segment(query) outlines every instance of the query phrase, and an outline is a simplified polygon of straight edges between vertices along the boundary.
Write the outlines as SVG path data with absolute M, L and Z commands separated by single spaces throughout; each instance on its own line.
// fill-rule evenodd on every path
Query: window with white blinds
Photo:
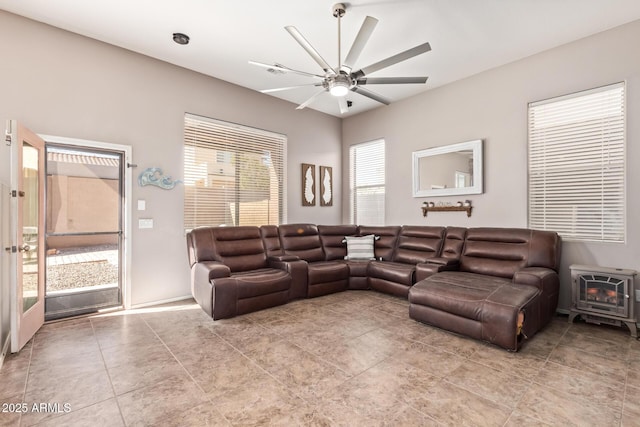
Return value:
M 600 88 L 529 104 L 528 114 L 529 164 L 529 228 L 557 231 L 566 240 L 610 242 L 625 242 L 625 86 L 623 82 Z
M 371 142 L 357 144 L 350 147 L 350 176 L 351 222 L 355 224 L 366 225 L 385 225 L 385 143 L 383 139 Z
M 187 230 L 200 226 L 280 224 L 286 221 L 286 136 L 262 130 L 194 115 L 186 114 L 184 136 L 184 225 Z

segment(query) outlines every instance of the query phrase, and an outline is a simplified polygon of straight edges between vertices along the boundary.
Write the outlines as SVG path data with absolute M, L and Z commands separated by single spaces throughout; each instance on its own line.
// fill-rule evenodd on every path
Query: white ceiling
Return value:
M 291 68 L 322 75 L 318 65 L 283 28 L 288 25 L 294 25 L 331 65 L 337 65 L 337 19 L 332 16 L 333 0 L 247 0 L 243 1 L 201 0 L 168 1 L 164 0 L 0 0 L 1 9 L 118 46 L 255 90 L 289 86 L 315 82 L 312 78 L 291 74 L 271 74 L 265 69 L 248 64 L 248 60 L 283 64 Z M 640 18 L 640 0 L 356 0 L 345 3 L 348 11 L 342 20 L 342 56 L 346 55 L 366 15 L 378 18 L 379 22 L 354 69 L 363 67 L 427 41 L 431 43 L 432 51 L 372 74 L 373 77 L 398 76 L 430 76 L 426 85 L 404 85 L 366 86 L 393 102 L 480 72 Z M 348 113 L 341 115 L 336 100 L 328 93 L 321 96 L 309 107 L 338 117 L 356 114 L 383 105 L 350 91 L 348 98 L 353 104 Z M 300 105 L 319 89 L 312 87 L 273 93 L 273 95 Z M 182 47 L 172 41 L 174 31 L 190 35 L 191 43 Z

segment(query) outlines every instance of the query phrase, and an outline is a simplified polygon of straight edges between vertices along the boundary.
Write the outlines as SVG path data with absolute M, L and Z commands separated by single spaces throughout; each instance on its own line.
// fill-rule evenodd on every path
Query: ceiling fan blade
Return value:
M 363 68 L 353 73 L 352 78 L 358 80 L 364 76 L 388 67 L 395 64 L 406 60 L 431 50 L 430 44 L 427 42 L 397 54 L 371 65 Z
M 390 104 L 390 101 L 380 95 L 377 94 L 373 92 L 363 88 L 362 87 L 354 86 L 351 90 L 364 96 L 374 100 L 383 104 L 388 105 Z
M 377 19 L 367 15 L 362 25 L 341 68 L 341 70 L 349 74 L 351 73 L 353 67 L 360 55 L 363 49 L 368 41 L 378 22 Z
M 322 86 L 322 83 L 315 83 L 315 84 L 295 85 L 297 86 L 284 87 L 276 88 L 272 89 L 260 90 L 261 93 L 269 93 L 288 90 L 306 87 L 312 86 L 316 86 L 317 87 Z
M 307 52 L 320 66 L 326 73 L 330 71 L 334 74 L 338 74 L 332 68 L 321 56 L 315 49 L 294 26 L 286 26 L 285 28 L 292 36 Z
M 296 107 L 297 110 L 303 109 L 313 102 L 315 99 L 317 97 L 322 94 L 326 92 L 326 89 L 323 89 L 323 90 L 315 94 L 303 103 Z
M 428 77 L 367 77 L 363 77 L 356 81 L 358 85 L 386 84 L 423 84 L 427 82 Z
M 276 64 L 268 64 L 249 60 L 249 64 L 258 66 L 263 68 L 270 69 L 283 72 L 290 72 L 296 74 L 307 76 L 311 77 L 324 78 L 323 76 L 302 71 L 292 69 L 283 65 L 275 63 Z
M 343 114 L 347 113 L 348 111 L 348 104 L 346 98 L 347 97 L 341 96 L 343 97 L 338 97 L 338 101 L 340 109 L 340 113 Z

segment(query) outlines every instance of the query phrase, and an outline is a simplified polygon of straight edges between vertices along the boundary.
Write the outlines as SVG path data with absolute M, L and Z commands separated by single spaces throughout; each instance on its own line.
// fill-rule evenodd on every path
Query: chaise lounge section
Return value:
M 415 320 L 498 345 L 509 350 L 517 351 L 523 338 L 530 338 L 550 321 L 557 307 L 559 288 L 558 270 L 560 253 L 560 237 L 552 232 L 511 228 L 477 228 L 410 226 L 392 226 L 376 227 L 344 225 L 285 224 L 256 227 L 207 227 L 195 229 L 186 234 L 194 298 L 214 320 L 230 317 L 282 304 L 295 299 L 320 296 L 350 289 L 370 289 L 410 299 L 409 316 Z M 346 239 L 368 239 L 372 247 L 364 259 L 349 253 Z
M 458 262 L 438 265 L 446 268 L 421 280 L 412 287 L 409 293 L 409 314 L 412 319 L 495 344 L 510 350 L 517 350 L 521 339 L 533 335 L 551 320 L 557 306 L 559 287 L 558 270 L 560 251 L 560 241 L 556 233 L 542 231 L 519 229 L 478 228 L 467 230 L 464 246 Z

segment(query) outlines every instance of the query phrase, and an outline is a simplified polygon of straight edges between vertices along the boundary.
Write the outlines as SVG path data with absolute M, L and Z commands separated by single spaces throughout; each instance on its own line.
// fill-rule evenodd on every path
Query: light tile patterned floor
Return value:
M 153 425 L 172 426 L 228 425 L 389 426 L 445 425 L 502 426 L 544 425 L 613 426 L 640 425 L 640 342 L 630 338 L 627 330 L 577 323 L 569 325 L 565 316 L 556 319 L 517 354 L 445 332 L 408 319 L 407 301 L 368 291 L 351 291 L 293 303 L 215 323 L 191 301 L 144 310 L 72 320 L 45 325 L 21 353 L 9 356 L 0 372 L 0 401 L 6 410 L 10 403 L 27 403 L 27 413 L 0 413 L 0 425 L 83 426 Z M 34 402 L 50 404 L 43 412 L 32 411 Z

